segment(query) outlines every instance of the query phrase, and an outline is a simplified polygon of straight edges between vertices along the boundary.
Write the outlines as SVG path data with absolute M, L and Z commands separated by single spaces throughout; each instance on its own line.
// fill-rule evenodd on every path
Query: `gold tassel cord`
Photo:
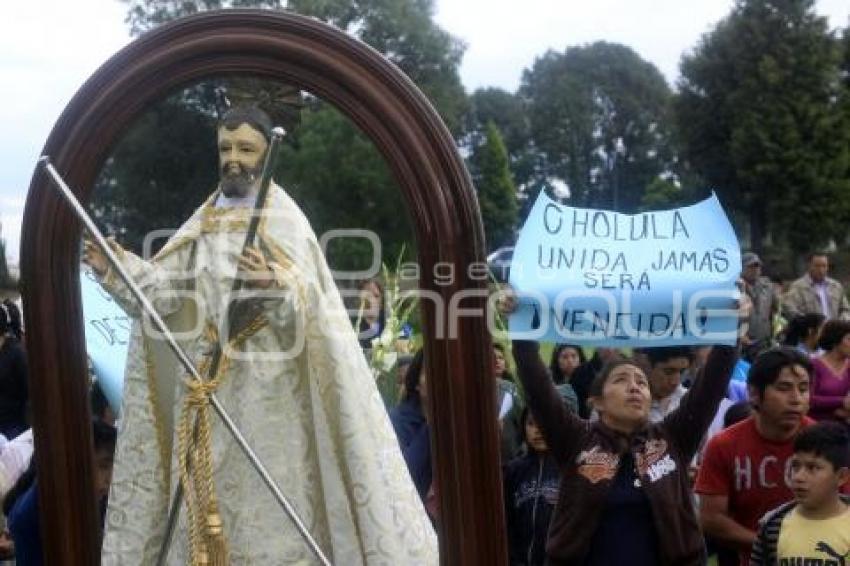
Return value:
M 211 425 L 209 411 L 210 395 L 215 392 L 228 366 L 227 357 L 223 357 L 215 376 L 208 381 L 186 380 L 187 389 L 178 429 L 179 455 L 179 477 L 185 493 L 185 502 L 188 510 L 190 559 L 192 566 L 226 566 L 228 562 L 228 552 L 213 482 L 212 471 Z M 193 439 L 193 423 L 197 423 Z
M 224 534 L 223 521 L 219 511 L 213 478 L 212 455 L 211 420 L 209 412 L 210 397 L 217 389 L 229 369 L 231 361 L 227 355 L 222 353 L 214 376 L 205 382 L 192 379 L 185 380 L 186 391 L 177 431 L 178 439 L 178 466 L 179 476 L 185 495 L 185 503 L 188 513 L 188 527 L 191 566 L 225 566 L 229 565 L 227 544 Z M 246 340 L 268 324 L 268 320 L 263 316 L 258 316 L 247 324 L 230 343 L 229 347 L 241 347 Z M 215 343 L 219 340 L 215 325 L 209 324 L 205 330 L 206 338 L 209 343 Z M 213 357 L 209 354 L 199 368 L 199 373 L 206 376 L 209 372 Z

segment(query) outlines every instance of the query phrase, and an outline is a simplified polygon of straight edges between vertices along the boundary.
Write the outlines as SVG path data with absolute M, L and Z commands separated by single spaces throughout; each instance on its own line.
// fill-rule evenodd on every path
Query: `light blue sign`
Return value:
M 627 347 L 736 343 L 737 318 L 734 305 L 738 295 L 736 284 L 741 268 L 740 250 L 735 233 L 715 195 L 690 207 L 631 215 L 601 210 L 573 208 L 557 203 L 541 192 L 520 234 L 514 253 L 510 271 L 510 284 L 518 294 L 519 306 L 508 321 L 512 338 L 606 346 Z
M 85 324 L 86 347 L 97 380 L 112 409 L 118 414 L 121 407 L 124 379 L 124 374 L 131 327 L 131 320 L 100 285 L 94 275 L 86 266 L 81 266 L 81 291 Z

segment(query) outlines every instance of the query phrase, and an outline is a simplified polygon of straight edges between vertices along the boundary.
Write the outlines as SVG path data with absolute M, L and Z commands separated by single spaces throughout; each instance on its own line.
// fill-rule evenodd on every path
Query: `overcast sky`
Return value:
M 604 40 L 626 44 L 657 65 L 672 85 L 676 80 L 679 57 L 732 8 L 733 0 L 584 0 L 437 0 L 437 21 L 448 31 L 466 41 L 467 48 L 461 69 L 462 81 L 469 91 L 485 86 L 497 86 L 513 91 L 518 85 L 523 71 L 548 49 L 562 51 L 568 46 Z M 0 220 L 9 258 L 16 264 L 18 256 L 20 223 L 27 190 L 36 160 L 53 124 L 78 88 L 105 60 L 130 41 L 124 19 L 127 6 L 117 0 L 9 0 L 3 3 L 4 33 L 0 35 L 0 122 L 5 128 L 0 140 Z M 817 0 L 817 11 L 829 17 L 832 28 L 846 26 L 850 15 L 849 0 Z

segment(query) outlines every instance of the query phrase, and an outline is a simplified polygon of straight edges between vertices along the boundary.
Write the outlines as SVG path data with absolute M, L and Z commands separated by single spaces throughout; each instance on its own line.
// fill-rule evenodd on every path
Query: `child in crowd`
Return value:
M 794 500 L 771 511 L 762 519 L 750 562 L 753 566 L 812 564 L 844 566 L 850 558 L 850 500 L 839 491 L 850 479 L 850 434 L 846 425 L 824 422 L 804 429 L 794 441 L 794 453 L 791 463 L 791 478 Z
M 41 566 L 43 562 L 38 505 L 38 487 L 34 459 L 29 468 L 18 480 L 15 486 L 7 493 L 3 503 L 3 511 L 8 521 L 8 527 L 14 543 L 16 565 L 21 566 Z M 101 528 L 104 518 L 114 462 L 113 458 L 117 437 L 117 430 L 109 424 L 96 420 L 93 423 L 93 431 L 95 466 L 95 489 L 97 500 L 101 513 Z
M 514 566 L 537 566 L 545 564 L 546 555 L 545 548 L 551 516 L 558 497 L 559 473 L 557 464 L 550 454 L 545 440 L 531 412 L 527 408 L 522 411 L 521 420 L 525 433 L 526 454 L 515 459 L 505 466 L 504 475 L 505 502 L 510 564 Z

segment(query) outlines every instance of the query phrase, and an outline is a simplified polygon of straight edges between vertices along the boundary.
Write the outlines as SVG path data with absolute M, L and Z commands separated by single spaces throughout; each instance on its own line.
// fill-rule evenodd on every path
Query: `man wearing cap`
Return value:
M 829 262 L 827 254 L 822 252 L 815 252 L 809 255 L 808 273 L 792 283 L 782 302 L 782 311 L 785 318 L 790 320 L 796 316 L 804 314 L 817 313 L 823 314 L 828 319 L 850 319 L 850 304 L 844 292 L 843 286 L 837 281 L 827 276 L 829 269 Z
M 750 252 L 742 255 L 742 269 L 741 278 L 743 282 L 743 290 L 751 298 L 752 306 L 747 333 L 742 340 L 747 357 L 753 358 L 760 351 L 769 347 L 774 333 L 773 320 L 780 307 L 780 302 L 772 283 L 767 277 L 762 276 L 762 262 L 757 254 Z

